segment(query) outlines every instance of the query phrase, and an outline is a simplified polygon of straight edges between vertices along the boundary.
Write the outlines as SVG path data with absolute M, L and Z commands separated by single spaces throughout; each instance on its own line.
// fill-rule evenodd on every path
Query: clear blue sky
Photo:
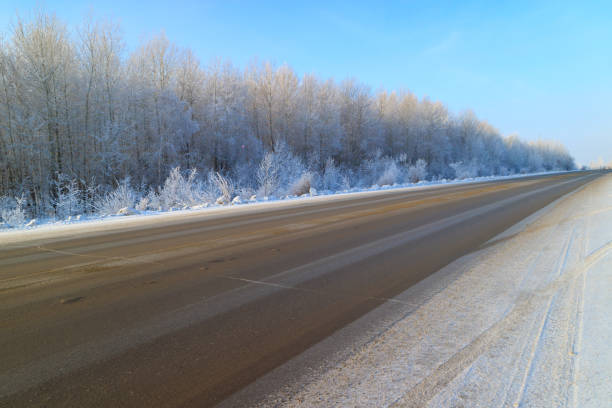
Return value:
M 138 1 L 122 0 L 77 1 L 61 0 L 54 1 L 2 0 L 0 4 L 0 25 L 6 30 L 18 12 L 25 17 L 37 5 L 54 12 L 71 26 L 78 25 L 89 11 L 100 17 L 111 17 L 120 22 L 129 48 L 134 49 L 141 39 L 163 30 L 177 45 L 191 47 L 204 63 L 214 57 L 228 58 L 242 68 L 254 57 L 280 64 L 286 62 L 300 74 L 310 72 L 340 80 L 352 76 L 376 89 L 382 87 L 391 90 L 406 89 L 445 103 L 455 112 L 470 108 L 505 134 L 516 133 L 528 140 L 542 138 L 559 140 L 568 147 L 579 163 L 586 164 L 601 156 L 607 161 L 612 159 L 612 2 L 568 1 L 537 2 L 533 1 L 447 1 L 386 1 L 382 7 L 371 1 L 309 1 L 304 3 L 283 1 Z

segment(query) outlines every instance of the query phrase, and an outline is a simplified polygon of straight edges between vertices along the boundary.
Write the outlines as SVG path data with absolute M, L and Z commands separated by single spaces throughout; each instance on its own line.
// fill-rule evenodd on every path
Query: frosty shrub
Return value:
M 185 178 L 181 173 L 180 167 L 175 167 L 170 172 L 158 194 L 159 205 L 162 209 L 179 208 L 195 205 L 201 203 L 201 185 L 196 181 L 197 171 L 193 168 Z
M 136 200 L 136 194 L 129 184 L 129 178 L 125 178 L 118 186 L 115 190 L 99 198 L 94 205 L 97 211 L 101 215 L 113 215 L 123 208 L 133 208 Z
M 151 198 L 148 196 L 151 192 L 145 196 L 141 197 L 141 198 L 135 206 L 135 209 L 139 211 L 143 211 L 147 210 L 151 208 L 150 206 Z
M 3 223 L 4 223 L 9 227 L 16 228 L 24 225 L 27 219 L 26 212 L 24 208 L 26 205 L 26 199 L 22 196 L 14 199 L 10 199 L 5 197 L 0 198 L 0 214 Z
M 230 203 L 233 197 L 235 187 L 231 179 L 220 174 L 221 173 L 215 172 L 217 173 L 211 173 L 210 180 L 214 185 L 220 193 L 220 197 L 224 203 Z
M 373 185 L 392 185 L 402 181 L 403 176 L 401 167 L 398 164 L 396 159 L 388 156 L 382 156 L 382 151 L 378 150 L 369 158 L 363 161 L 359 167 L 358 184 L 365 187 L 369 187 Z
M 60 175 L 55 183 L 57 193 L 57 197 L 54 201 L 55 213 L 56 218 L 61 220 L 74 215 L 82 214 L 84 211 L 84 207 L 82 199 L 83 198 L 83 194 L 78 185 L 77 181 L 73 179 L 70 179 L 66 176 Z
M 408 178 L 412 183 L 416 183 L 420 181 L 425 180 L 427 176 L 427 162 L 422 159 L 418 159 L 415 164 L 408 168 Z
M 342 177 L 341 189 L 346 190 L 350 190 L 352 185 L 352 183 L 350 178 L 348 175 L 344 174 Z
M 333 158 L 330 157 L 326 160 L 325 167 L 321 182 L 322 184 L 322 188 L 325 190 L 338 191 L 341 187 L 343 182 L 342 175 Z
M 269 152 L 264 155 L 257 171 L 258 196 L 266 197 L 272 195 L 280 187 L 280 169 L 274 153 Z
M 313 187 L 313 174 L 310 172 L 304 172 L 300 178 L 293 182 L 289 190 L 290 195 L 300 196 L 306 194 L 310 192 L 311 187 Z
M 135 207 L 135 209 L 139 211 L 154 210 L 162 210 L 161 202 L 157 193 L 152 189 L 139 200 Z
M 278 169 L 278 177 L 279 185 L 276 192 L 280 195 L 287 194 L 291 194 L 291 188 L 295 182 L 301 178 L 306 171 L 306 168 L 301 159 L 293 154 L 289 146 L 284 143 L 276 143 L 275 151 L 273 158 L 276 163 L 274 167 Z
M 210 170 L 203 182 L 200 186 L 199 196 L 202 203 L 206 203 L 210 204 L 214 203 L 219 196 L 220 195 L 220 191 L 215 182 L 216 176 L 216 172 Z
M 251 190 L 252 195 L 257 188 L 257 183 L 256 176 L 259 166 L 260 162 L 259 157 L 257 160 L 249 161 L 245 163 L 238 163 L 235 167 L 231 173 L 228 173 L 237 188 L 238 189 L 242 188 Z M 242 196 L 242 193 L 239 194 Z
M 99 193 L 100 186 L 96 184 L 93 178 L 81 191 L 82 197 L 81 202 L 83 213 L 95 213 L 96 211 L 95 203 Z
M 286 144 L 278 142 L 275 146 L 275 152 L 269 152 L 265 154 L 257 170 L 257 196 L 264 197 L 275 195 L 292 194 L 293 187 L 303 176 L 306 172 L 306 168 L 300 158 L 294 155 Z M 312 182 L 312 173 L 310 180 Z
M 389 160 L 386 164 L 383 174 L 378 178 L 377 183 L 379 186 L 390 185 L 388 186 L 395 184 L 401 175 L 401 171 L 393 160 Z
M 455 172 L 455 179 L 462 179 L 473 178 L 478 176 L 478 165 L 474 162 L 467 163 L 459 162 L 451 163 L 450 166 Z
M 237 189 L 236 193 L 243 201 L 247 201 L 256 194 L 255 190 L 249 187 L 242 187 L 238 189 Z

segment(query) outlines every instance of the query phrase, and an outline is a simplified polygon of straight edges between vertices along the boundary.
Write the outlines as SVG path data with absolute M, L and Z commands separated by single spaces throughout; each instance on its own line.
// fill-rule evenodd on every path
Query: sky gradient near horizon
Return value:
M 141 41 L 162 30 L 179 46 L 191 48 L 204 64 L 216 57 L 226 58 L 242 69 L 254 58 L 289 65 L 299 74 L 314 73 L 321 77 L 339 80 L 353 76 L 373 89 L 410 90 L 418 96 L 443 101 L 454 113 L 470 109 L 506 135 L 515 133 L 525 140 L 548 139 L 558 140 L 568 148 L 579 164 L 588 164 L 600 157 L 606 162 L 612 161 L 612 4 L 605 1 L 536 2 L 532 1 L 490 2 L 481 1 L 449 2 L 402 1 L 384 2 L 384 6 L 374 7 L 371 1 L 290 3 L 282 1 L 149 1 L 145 3 L 113 0 L 77 1 L 3 0 L 0 4 L 0 31 L 6 36 L 18 15 L 27 19 L 37 7 L 53 12 L 71 28 L 77 27 L 90 12 L 96 17 L 111 18 L 121 24 L 128 50 L 134 50 Z

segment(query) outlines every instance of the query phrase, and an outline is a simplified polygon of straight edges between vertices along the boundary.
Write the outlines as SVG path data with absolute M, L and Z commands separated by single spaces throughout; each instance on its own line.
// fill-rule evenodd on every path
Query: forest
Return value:
M 17 225 L 32 217 L 64 219 L 82 214 L 113 214 L 125 207 L 141 210 L 163 210 L 268 197 L 297 196 L 315 191 L 338 191 L 352 188 L 435 180 L 574 169 L 574 160 L 561 144 L 546 141 L 526 142 L 513 135 L 507 137 L 472 112 L 451 113 L 443 103 L 416 96 L 408 91 L 374 90 L 355 79 L 334 80 L 309 74 L 299 75 L 289 66 L 255 60 L 241 69 L 220 58 L 203 65 L 190 49 L 180 47 L 169 40 L 163 32 L 142 42 L 135 50 L 128 50 L 118 23 L 88 18 L 72 30 L 52 13 L 39 13 L 28 19 L 18 19 L 0 42 L 0 213 L 6 226 Z

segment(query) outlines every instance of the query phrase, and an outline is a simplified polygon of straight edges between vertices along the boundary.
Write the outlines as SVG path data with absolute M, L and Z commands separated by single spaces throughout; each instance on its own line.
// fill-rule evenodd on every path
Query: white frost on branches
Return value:
M 310 75 L 299 76 L 287 65 L 275 66 L 267 62 L 250 64 L 242 70 L 221 59 L 202 66 L 192 51 L 175 45 L 163 32 L 133 50 L 126 50 L 119 25 L 111 21 L 87 19 L 76 34 L 54 15 L 39 13 L 29 20 L 19 19 L 0 43 L 0 196 L 21 198 L 24 204 L 17 205 L 15 199 L 1 201 L 4 224 L 19 224 L 31 217 L 52 217 L 61 220 L 89 213 L 115 214 L 124 207 L 139 210 L 163 210 L 233 201 L 237 195 L 243 202 L 252 198 L 296 196 L 316 191 L 333 191 L 442 179 L 574 169 L 574 161 L 563 146 L 553 142 L 524 143 L 515 135 L 504 137 L 496 129 L 470 112 L 453 115 L 442 102 L 420 99 L 410 92 L 374 91 L 353 78 L 339 82 Z

